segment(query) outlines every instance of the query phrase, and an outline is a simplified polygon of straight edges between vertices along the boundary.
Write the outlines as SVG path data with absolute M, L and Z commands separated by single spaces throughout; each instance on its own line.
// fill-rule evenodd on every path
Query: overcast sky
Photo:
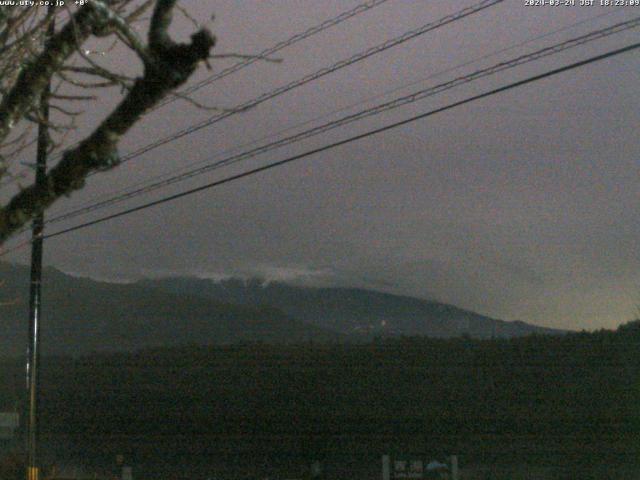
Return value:
M 481 100 L 277 169 L 45 242 L 45 263 L 73 273 L 117 280 L 173 274 L 215 277 L 234 274 L 257 275 L 314 284 L 360 286 L 444 301 L 503 319 L 571 329 L 612 328 L 632 318 L 640 301 L 639 202 L 640 54 L 636 51 Z M 422 36 L 314 82 L 124 164 L 114 172 L 93 176 L 83 191 L 56 205 L 50 216 L 141 181 L 198 162 L 214 161 L 223 151 L 276 135 L 285 129 L 324 115 L 316 124 L 639 15 L 640 7 L 526 6 L 524 0 L 511 0 Z M 277 54 L 283 63 L 260 62 L 200 90 L 193 98 L 219 107 L 230 107 L 476 2 L 464 0 L 430 1 L 392 0 Z M 442 94 L 107 209 L 49 228 L 50 232 L 234 173 L 360 133 L 589 56 L 638 41 L 638 28 L 449 91 Z M 200 20 L 215 14 L 213 29 L 218 38 L 217 53 L 253 54 L 357 5 L 360 1 L 229 0 L 216 2 L 183 0 L 182 4 Z M 124 153 L 213 115 L 179 100 L 152 113 L 132 131 L 120 149 Z M 452 71 L 456 66 L 576 23 L 583 23 Z M 98 121 L 111 100 L 105 97 L 85 118 L 85 132 Z M 187 35 L 195 27 L 177 18 L 176 35 Z M 232 64 L 234 60 L 215 60 L 214 71 Z M 194 78 L 196 82 L 212 74 L 203 67 Z M 110 60 L 135 66 L 131 56 Z M 25 262 L 24 252 L 12 259 Z

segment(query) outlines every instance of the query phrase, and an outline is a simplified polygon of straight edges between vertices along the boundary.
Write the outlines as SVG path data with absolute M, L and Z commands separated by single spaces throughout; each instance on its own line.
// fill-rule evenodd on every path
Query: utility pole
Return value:
M 26 474 L 27 480 L 39 480 L 39 468 L 37 454 L 38 426 L 38 401 L 40 338 L 41 288 L 43 245 L 44 213 L 40 212 L 34 219 L 32 225 L 31 271 L 30 278 L 29 323 L 26 373 L 28 397 L 27 432 L 27 457 Z M 49 113 L 49 99 L 51 91 L 51 85 L 49 81 L 40 96 L 38 110 L 40 121 L 38 128 L 36 171 L 36 185 L 43 186 L 46 178 L 46 169 L 47 151 L 49 147 L 49 133 L 48 129 Z M 45 35 L 45 47 L 46 49 L 55 30 L 53 1 L 51 2 L 47 14 L 51 19 Z

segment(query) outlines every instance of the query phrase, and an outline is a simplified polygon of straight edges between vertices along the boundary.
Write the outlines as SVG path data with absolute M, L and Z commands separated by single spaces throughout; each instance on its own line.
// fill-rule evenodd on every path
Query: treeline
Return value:
M 252 344 L 223 347 L 156 348 L 132 354 L 95 355 L 78 358 L 44 358 L 42 362 L 42 432 L 48 434 L 124 437 L 152 437 L 156 439 L 204 437 L 225 439 L 206 448 L 258 452 L 295 452 L 301 455 L 329 454 L 348 449 L 351 453 L 404 451 L 457 452 L 470 461 L 524 460 L 538 462 L 544 459 L 605 464 L 636 463 L 640 457 L 640 322 L 632 322 L 614 331 L 492 340 L 408 338 L 379 339 L 367 345 L 313 345 L 279 346 Z M 15 361 L 3 361 L 2 393 L 6 403 L 21 379 L 21 366 Z

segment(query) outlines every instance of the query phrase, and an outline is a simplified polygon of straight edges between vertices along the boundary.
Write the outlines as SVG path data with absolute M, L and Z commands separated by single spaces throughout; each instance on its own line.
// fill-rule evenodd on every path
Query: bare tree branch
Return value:
M 111 169 L 119 163 L 117 145 L 122 136 L 139 120 L 141 116 L 169 94 L 187 81 L 200 62 L 208 58 L 216 40 L 208 30 L 202 29 L 193 34 L 189 43 L 176 43 L 170 37 L 168 32 L 176 0 L 157 0 L 152 17 L 148 37 L 147 56 L 143 58 L 144 72 L 135 82 L 121 102 L 93 132 L 78 145 L 64 153 L 60 162 L 47 173 L 44 187 L 31 185 L 14 196 L 0 211 L 0 244 L 37 214 L 48 207 L 58 199 L 82 187 L 88 174 L 92 172 Z M 72 54 L 76 47 L 94 31 L 103 32 L 113 17 L 106 14 L 103 8 L 109 9 L 99 0 L 93 0 L 90 4 L 98 6 L 79 10 L 61 32 L 54 36 L 50 46 L 22 73 L 19 82 L 27 91 L 18 96 L 14 88 L 0 106 L 0 140 L 6 137 L 12 126 L 32 108 L 34 96 L 42 90 L 53 73 L 61 69 L 64 61 Z
M 16 82 L 0 104 L 0 143 L 4 140 L 18 122 L 35 103 L 55 71 L 59 70 L 64 62 L 73 54 L 77 46 L 85 41 L 90 35 L 97 24 L 101 24 L 101 20 L 93 7 L 93 2 L 80 8 L 77 12 L 62 30 L 53 36 L 48 47 L 32 62 L 21 71 Z
M 123 75 L 118 74 L 100 66 L 92 61 L 91 66 L 92 67 L 68 66 L 63 68 L 62 71 L 100 77 L 106 80 L 112 85 L 119 85 L 127 89 L 131 87 L 130 83 L 134 81 L 134 79 Z M 92 88 L 96 86 L 95 82 L 94 84 L 89 84 Z

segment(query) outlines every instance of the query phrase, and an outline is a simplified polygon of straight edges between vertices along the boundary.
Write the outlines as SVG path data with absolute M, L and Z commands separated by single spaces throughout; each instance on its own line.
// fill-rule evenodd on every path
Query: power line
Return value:
M 633 19 L 568 40 L 494 65 L 434 86 L 395 99 L 293 135 L 226 158 L 199 168 L 191 170 L 105 200 L 52 218 L 46 223 L 55 223 L 103 208 L 202 174 L 208 173 L 213 170 L 251 158 L 263 153 L 313 137 L 342 126 L 424 99 L 473 81 L 567 50 L 639 26 L 640 16 Z
M 181 92 L 182 95 L 188 95 L 198 90 L 240 70 L 262 59 L 265 59 L 283 49 L 343 22 L 359 14 L 374 8 L 384 3 L 389 0 L 372 0 L 359 5 L 352 9 L 344 12 L 304 31 L 296 34 L 285 40 L 265 49 L 256 55 L 230 66 L 211 76 L 195 84 L 188 87 Z M 177 99 L 173 97 L 166 99 L 154 108 L 154 110 L 159 108 Z
M 205 86 L 245 68 L 258 61 L 266 58 L 283 49 L 339 24 L 359 14 L 372 9 L 390 0 L 370 0 L 327 20 L 304 31 L 296 34 L 283 41 L 277 43 L 255 55 L 245 59 L 226 68 L 204 80 L 184 89 L 180 94 L 187 95 L 196 91 Z M 153 111 L 177 99 L 175 96 L 166 99 L 150 111 Z M 62 157 L 63 153 L 54 156 L 53 160 L 58 160 Z
M 384 97 L 409 87 L 443 75 L 480 61 L 523 46 L 533 42 L 576 27 L 589 22 L 618 13 L 623 9 L 615 11 L 609 11 L 562 27 L 494 51 L 430 75 L 417 81 L 409 83 L 359 101 L 286 128 L 275 133 L 264 136 L 257 140 L 224 150 L 221 155 L 229 154 L 234 151 L 241 150 L 256 145 L 261 141 L 276 138 L 283 134 L 320 120 L 328 118 L 335 114 L 350 110 L 355 107 Z M 90 200 L 80 204 L 76 208 L 51 219 L 51 221 L 56 221 L 63 216 L 77 212 L 86 207 L 90 207 L 102 203 L 102 199 L 109 200 L 118 194 L 125 193 L 130 189 L 147 184 L 152 181 L 166 180 L 175 176 L 189 168 L 209 162 L 209 160 L 200 160 L 191 163 L 177 170 L 163 174 L 149 177 L 121 189 L 116 190 L 106 194 L 96 196 Z
M 503 2 L 505 0 L 484 0 L 480 2 L 455 13 L 444 17 L 437 21 L 426 24 L 416 29 L 408 31 L 401 35 L 331 65 L 270 91 L 201 122 L 193 125 L 166 137 L 157 140 L 126 155 L 121 158 L 121 163 L 125 163 L 143 154 L 190 134 L 212 125 L 229 117 L 253 108 L 267 101 L 332 73 L 361 61 L 434 30 L 479 12 Z
M 238 113 L 246 111 L 273 98 L 339 70 L 382 52 L 446 25 L 457 21 L 503 2 L 505 0 L 483 0 L 478 3 L 462 9 L 452 14 L 443 17 L 437 21 L 428 23 L 418 28 L 406 32 L 398 37 L 393 38 L 350 57 L 339 61 L 328 67 L 323 68 L 313 73 L 257 97 L 199 123 L 156 141 L 120 158 L 120 163 L 124 163 L 152 150 L 207 127 Z M 92 176 L 98 172 L 93 172 L 87 176 Z
M 592 32 L 582 36 L 568 40 L 559 44 L 539 50 L 493 66 L 436 86 L 366 110 L 339 120 L 337 122 L 353 121 L 377 113 L 386 106 L 386 109 L 395 108 L 400 105 L 393 105 L 394 102 L 403 101 L 407 103 L 438 93 L 437 89 L 441 91 L 450 89 L 458 85 L 507 68 L 511 68 L 523 63 L 527 58 L 531 61 L 593 40 L 637 26 L 639 17 L 626 22 L 622 22 L 606 28 Z M 177 182 L 259 154 L 282 146 L 291 143 L 302 136 L 306 138 L 315 135 L 336 127 L 335 121 L 328 124 L 314 128 L 301 133 L 228 158 L 196 170 L 189 171 L 184 174 L 170 177 L 164 181 L 155 183 L 139 189 L 96 203 L 71 211 L 50 219 L 47 223 L 54 223 L 100 209 Z M 541 37 L 549 35 L 555 32 L 551 32 Z M 419 99 L 415 97 L 421 95 Z
M 219 180 L 138 206 L 87 222 L 50 234 L 44 235 L 44 239 L 52 238 L 85 228 L 171 201 L 228 183 L 305 158 L 312 155 L 319 153 L 396 128 L 439 113 L 528 84 L 547 78 L 618 55 L 640 48 L 640 43 L 635 43 L 621 48 L 533 76 L 450 104 L 379 128 L 296 155 Z
M 427 33 L 503 2 L 505 0 L 484 0 L 478 3 L 460 10 L 452 14 L 443 17 L 435 22 L 431 22 L 358 53 L 282 86 L 236 106 L 226 111 L 213 116 L 208 119 L 150 143 L 121 157 L 120 164 L 125 163 L 159 147 L 219 122 L 234 115 L 251 109 L 267 101 L 320 78 L 401 44 Z M 98 172 L 93 172 L 87 176 L 92 176 Z

